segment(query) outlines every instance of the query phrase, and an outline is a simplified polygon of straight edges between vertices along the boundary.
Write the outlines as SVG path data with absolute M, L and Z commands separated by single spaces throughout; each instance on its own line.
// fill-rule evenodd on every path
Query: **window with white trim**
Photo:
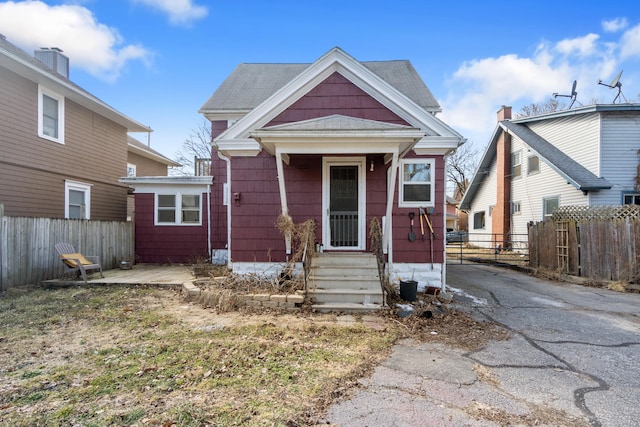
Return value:
M 514 215 L 520 215 L 521 213 L 521 202 L 512 202 L 511 205 L 511 214 Z
M 176 194 L 156 194 L 156 225 L 201 225 L 201 194 L 184 194 L 178 193 Z
M 517 151 L 512 153 L 512 179 L 521 177 L 522 172 L 522 158 L 521 151 Z
M 528 175 L 534 174 L 540 172 L 539 157 L 537 156 L 533 155 L 528 157 Z
M 403 159 L 401 162 L 401 167 L 399 193 L 399 207 L 431 207 L 435 206 L 434 202 L 435 174 L 435 161 L 432 159 Z
M 473 218 L 474 229 L 484 229 L 486 225 L 485 224 L 485 211 L 478 211 L 480 212 L 475 212 Z
M 65 183 L 65 218 L 70 219 L 90 219 L 91 186 L 92 185 L 68 180 Z
M 39 85 L 38 92 L 38 136 L 62 144 L 64 143 L 64 97 L 61 96 Z
M 544 198 L 543 201 L 543 220 L 550 218 L 555 210 L 559 207 L 559 198 L 560 197 L 556 196 L 554 197 Z
M 631 204 L 640 205 L 640 194 L 638 193 L 623 193 L 623 204 Z
M 136 175 L 136 166 L 135 164 L 127 163 L 127 177 L 135 177 Z

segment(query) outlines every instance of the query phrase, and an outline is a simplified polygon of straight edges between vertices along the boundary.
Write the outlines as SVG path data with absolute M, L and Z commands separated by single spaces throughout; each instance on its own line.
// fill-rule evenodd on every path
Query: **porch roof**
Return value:
M 424 131 L 414 127 L 352 117 L 341 115 L 332 115 L 324 117 L 267 127 L 253 131 L 249 134 L 266 150 L 273 155 L 277 151 L 288 154 L 299 153 L 325 154 L 330 153 L 404 153 L 412 148 L 425 135 Z

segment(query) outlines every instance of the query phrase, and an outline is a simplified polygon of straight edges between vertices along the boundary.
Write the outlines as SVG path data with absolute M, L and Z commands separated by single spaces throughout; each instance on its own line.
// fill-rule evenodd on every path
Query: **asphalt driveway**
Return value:
M 580 285 L 539 279 L 510 269 L 481 265 L 450 265 L 447 269 L 447 283 L 456 294 L 452 307 L 469 312 L 476 318 L 494 321 L 513 332 L 511 340 L 490 343 L 477 351 L 468 352 L 444 346 L 406 341 L 397 345 L 389 359 L 375 370 L 371 377 L 362 380 L 362 386 L 351 399 L 332 406 L 327 417 L 327 423 L 345 426 L 489 426 L 496 425 L 639 426 L 640 415 L 640 293 L 622 293 Z

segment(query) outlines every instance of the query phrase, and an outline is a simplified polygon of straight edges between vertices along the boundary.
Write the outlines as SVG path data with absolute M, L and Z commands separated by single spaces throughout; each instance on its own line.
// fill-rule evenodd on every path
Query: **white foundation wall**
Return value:
M 424 291 L 426 287 L 442 287 L 442 274 L 444 264 L 416 263 L 394 263 L 389 266 L 389 281 L 398 287 L 400 281 L 404 281 L 415 280 L 418 284 L 418 291 L 420 292 Z

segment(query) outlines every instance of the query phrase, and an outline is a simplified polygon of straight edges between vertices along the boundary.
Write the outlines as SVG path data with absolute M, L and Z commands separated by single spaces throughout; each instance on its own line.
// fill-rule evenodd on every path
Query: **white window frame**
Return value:
M 198 226 L 202 225 L 203 198 L 201 193 L 183 192 L 176 192 L 166 191 L 168 192 L 155 193 L 154 202 L 154 225 L 159 226 Z M 159 196 L 175 196 L 174 214 L 175 222 L 159 222 L 158 218 L 159 204 Z M 182 211 L 183 213 L 182 200 L 182 196 L 194 196 L 198 198 L 198 222 L 183 222 L 182 219 Z M 184 209 L 193 211 L 195 209 Z
M 522 153 L 519 149 L 519 151 L 512 152 L 511 156 L 511 160 L 512 164 L 511 167 L 511 171 L 512 179 L 520 178 L 522 175 Z M 516 171 L 517 169 L 517 173 L 516 175 Z
M 64 144 L 64 130 L 65 126 L 64 121 L 65 114 L 64 97 L 39 85 L 38 88 L 38 137 L 49 140 L 60 144 Z M 58 120 L 57 124 L 58 136 L 56 137 L 44 134 L 44 122 L 43 118 L 44 112 L 44 95 L 57 101 L 58 105 Z
M 487 219 L 485 211 L 477 211 L 473 213 L 473 229 L 476 230 L 482 230 L 486 229 L 486 221 Z M 483 224 L 479 227 L 476 226 L 476 216 L 479 216 L 477 215 L 482 215 Z
M 399 182 L 398 207 L 435 207 L 435 159 L 403 159 L 400 161 Z M 428 183 L 430 187 L 429 201 L 404 201 L 404 186 L 413 184 L 409 182 L 405 182 L 404 177 L 404 166 L 408 164 L 425 164 L 429 165 L 430 173 L 430 180 Z
M 636 199 L 640 199 L 640 193 L 638 192 L 632 191 L 622 192 L 622 204 L 635 204 Z M 631 198 L 631 203 L 627 203 L 627 198 Z
M 133 177 L 137 176 L 137 170 L 136 165 L 131 163 L 127 163 L 127 177 Z
M 521 213 L 521 202 L 517 201 L 519 202 L 512 202 L 511 205 L 511 214 L 514 215 L 520 215 Z
M 530 155 L 532 156 L 528 156 L 527 170 L 527 174 L 530 175 L 540 173 L 540 157 L 536 155 Z M 537 159 L 537 168 L 533 169 L 531 167 L 531 162 L 533 158 Z
M 556 200 L 557 202 L 557 206 L 559 209 L 560 205 L 560 197 L 558 196 L 551 196 L 549 197 L 544 197 L 542 200 L 543 222 L 546 218 L 547 219 L 552 217 L 553 212 L 550 212 L 552 213 L 547 212 L 547 201 Z
M 84 199 L 85 203 L 84 212 L 84 218 L 81 219 L 91 219 L 91 186 L 93 185 L 75 181 L 65 180 L 65 219 L 71 219 L 69 210 L 70 198 L 70 190 L 84 192 Z

